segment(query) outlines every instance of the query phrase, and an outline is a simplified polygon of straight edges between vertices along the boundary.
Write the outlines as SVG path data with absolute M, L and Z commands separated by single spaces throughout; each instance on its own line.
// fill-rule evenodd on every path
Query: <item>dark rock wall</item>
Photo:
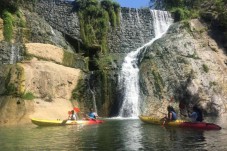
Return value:
M 121 14 L 120 18 L 121 21 L 120 26 L 115 29 L 110 29 L 108 37 L 108 43 L 110 52 L 117 53 L 127 53 L 135 50 L 143 44 L 149 41 L 154 36 L 153 31 L 153 27 L 151 14 L 149 9 L 139 9 L 125 8 L 121 8 Z M 36 4 L 35 11 L 47 21 L 51 26 L 64 34 L 66 34 L 75 39 L 81 41 L 80 34 L 80 30 L 79 21 L 78 17 L 76 13 L 73 9 L 73 5 L 72 4 L 49 0 L 50 1 L 41 1 Z
M 153 22 L 151 13 L 149 9 L 141 9 L 125 8 L 121 8 L 121 14 L 120 18 L 121 22 L 120 26 L 115 29 L 111 29 L 111 30 L 109 34 L 109 44 L 110 52 L 117 53 L 127 53 L 135 50 L 140 47 L 144 44 L 148 42 L 154 37 Z

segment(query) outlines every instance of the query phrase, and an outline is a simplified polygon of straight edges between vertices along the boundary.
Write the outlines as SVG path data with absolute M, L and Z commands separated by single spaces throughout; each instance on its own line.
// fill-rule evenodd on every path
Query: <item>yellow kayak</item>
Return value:
M 32 118 L 31 121 L 33 124 L 40 126 L 59 126 L 70 125 L 85 124 L 89 125 L 92 124 L 100 124 L 104 122 L 103 120 L 95 120 L 91 119 L 87 120 L 52 120 L 42 119 Z
M 155 117 L 151 116 L 141 116 L 143 115 L 139 116 L 140 120 L 146 123 L 154 124 L 161 125 L 163 124 L 163 120 L 160 118 Z M 165 125 L 172 126 L 178 126 L 182 123 L 187 121 L 181 120 L 176 120 L 174 121 L 166 122 Z

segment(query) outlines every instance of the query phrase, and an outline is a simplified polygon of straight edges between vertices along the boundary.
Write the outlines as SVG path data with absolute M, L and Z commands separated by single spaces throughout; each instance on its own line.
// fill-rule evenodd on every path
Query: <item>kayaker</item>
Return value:
M 200 110 L 197 106 L 193 106 L 193 111 L 190 115 L 189 113 L 188 115 L 190 118 L 192 122 L 202 122 L 203 121 L 203 117 L 201 109 Z
M 168 123 L 168 121 L 172 121 L 177 120 L 177 115 L 173 107 L 169 105 L 167 108 L 168 114 L 165 118 L 164 116 L 163 127 L 167 120 Z
M 77 120 L 77 115 L 74 111 L 74 110 L 71 111 L 70 120 Z
M 98 117 L 97 113 L 94 112 L 92 108 L 90 108 L 90 112 L 88 114 L 89 119 L 96 119 Z

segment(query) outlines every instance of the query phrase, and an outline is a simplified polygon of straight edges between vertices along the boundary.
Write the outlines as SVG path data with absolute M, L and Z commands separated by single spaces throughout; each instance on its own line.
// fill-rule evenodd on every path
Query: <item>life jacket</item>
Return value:
M 92 112 L 90 112 L 88 116 L 91 118 L 95 119 L 96 117 L 94 113 Z
M 173 111 L 171 111 L 172 115 L 172 120 L 177 120 L 177 114 Z

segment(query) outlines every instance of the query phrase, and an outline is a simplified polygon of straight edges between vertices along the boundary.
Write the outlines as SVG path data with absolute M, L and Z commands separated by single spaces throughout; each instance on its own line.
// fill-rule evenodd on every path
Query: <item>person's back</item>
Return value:
M 193 107 L 193 111 L 190 115 L 189 113 L 189 117 L 190 117 L 192 122 L 202 122 L 203 120 L 202 112 L 201 109 L 200 109 L 196 106 Z
M 168 112 L 168 118 L 170 121 L 177 120 L 177 115 L 173 107 L 172 106 L 168 106 L 167 108 Z
M 89 118 L 92 119 L 96 119 L 96 116 L 94 112 L 93 113 L 93 109 L 90 109 L 90 111 L 88 115 Z
M 198 117 L 197 112 L 193 111 L 195 112 L 191 112 L 193 113 L 189 114 L 190 120 L 192 122 L 196 122 Z
M 177 120 L 177 116 L 176 112 L 172 111 L 171 110 L 172 115 L 172 119 L 170 120 Z

